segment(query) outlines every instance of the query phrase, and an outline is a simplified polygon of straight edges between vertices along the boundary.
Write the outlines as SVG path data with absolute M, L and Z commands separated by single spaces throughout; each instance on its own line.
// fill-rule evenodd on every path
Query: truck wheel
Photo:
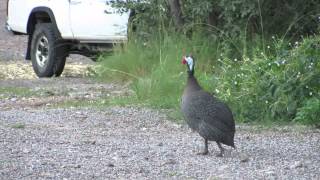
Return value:
M 40 23 L 35 26 L 35 30 L 32 36 L 31 45 L 31 55 L 32 65 L 34 70 L 38 77 L 45 77 L 60 76 L 63 71 L 67 55 L 67 50 L 66 46 L 61 43 L 63 43 L 60 39 L 58 34 L 56 31 L 54 26 L 50 23 Z

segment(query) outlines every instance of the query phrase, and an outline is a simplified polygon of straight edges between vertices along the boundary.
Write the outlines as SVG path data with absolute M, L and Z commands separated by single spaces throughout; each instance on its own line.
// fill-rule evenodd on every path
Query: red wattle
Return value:
M 182 64 L 186 64 L 187 63 L 184 57 L 182 60 Z

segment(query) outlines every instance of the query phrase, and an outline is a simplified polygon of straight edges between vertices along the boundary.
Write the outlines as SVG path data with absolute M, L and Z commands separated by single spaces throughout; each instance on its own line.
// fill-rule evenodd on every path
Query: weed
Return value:
M 11 128 L 18 129 L 24 129 L 26 125 L 22 123 L 17 123 L 12 125 L 11 124 Z
M 4 98 L 13 96 L 18 97 L 28 97 L 32 96 L 36 94 L 35 92 L 28 88 L 20 87 L 0 87 L 0 96 L 1 94 L 0 98 Z

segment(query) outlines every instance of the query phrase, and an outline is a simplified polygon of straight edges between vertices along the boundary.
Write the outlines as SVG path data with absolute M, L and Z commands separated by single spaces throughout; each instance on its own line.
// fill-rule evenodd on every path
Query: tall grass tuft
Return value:
M 141 102 L 155 107 L 166 108 L 177 108 L 179 104 L 180 98 L 186 78 L 186 67 L 181 64 L 182 56 L 191 52 L 196 54 L 198 61 L 196 70 L 206 72 L 211 70 L 211 65 L 214 60 L 216 53 L 217 44 L 209 41 L 205 41 L 196 38 L 190 39 L 176 34 L 174 35 L 166 35 L 162 38 L 157 38 L 147 41 L 143 41 L 136 38 L 135 41 L 130 41 L 123 47 L 117 47 L 113 55 L 103 57 L 98 69 L 100 78 L 119 81 L 132 81 L 131 86 L 137 99 Z
M 310 113 L 320 113 L 319 101 L 315 100 L 320 98 L 320 44 L 320 36 L 314 36 L 292 44 L 282 39 L 274 37 L 261 43 L 261 38 L 256 38 L 259 40 L 249 42 L 243 37 L 222 41 L 208 37 L 204 37 L 196 33 L 190 38 L 177 34 L 162 33 L 164 34 L 155 36 L 147 41 L 137 38 L 133 38 L 123 47 L 117 47 L 113 55 L 109 56 L 103 56 L 99 68 L 99 78 L 115 81 L 130 81 L 137 102 L 157 108 L 169 108 L 174 109 L 178 112 L 182 92 L 186 79 L 186 67 L 181 64 L 181 57 L 187 53 L 192 52 L 196 59 L 196 75 L 200 83 L 204 88 L 230 105 L 237 120 L 244 122 L 261 122 L 265 121 L 280 122 L 297 122 L 305 124 L 319 124 L 320 118 L 310 115 Z

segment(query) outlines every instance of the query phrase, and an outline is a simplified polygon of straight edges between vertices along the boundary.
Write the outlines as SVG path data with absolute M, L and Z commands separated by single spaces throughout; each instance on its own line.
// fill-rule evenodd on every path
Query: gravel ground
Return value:
M 209 144 L 210 154 L 206 156 L 196 155 L 203 147 L 203 141 L 197 134 L 190 131 L 185 124 L 180 125 L 170 121 L 164 110 L 159 111 L 140 107 L 123 107 L 105 106 L 93 108 L 77 108 L 70 106 L 58 106 L 63 102 L 80 100 L 84 102 L 89 102 L 103 98 L 109 98 L 131 94 L 126 85 L 98 83 L 77 73 L 68 77 L 45 79 L 38 79 L 27 76 L 18 76 L 14 74 L 22 71 L 21 70 L 9 71 L 9 78 L 4 77 L 0 82 L 0 179 L 166 179 L 309 179 L 320 179 L 320 130 L 298 126 L 264 128 L 255 126 L 238 125 L 235 139 L 237 150 L 229 149 L 224 158 L 219 158 L 214 155 L 219 151 L 215 143 Z M 22 94 L 13 90 L 22 88 L 32 93 Z M 31 67 L 18 66 L 27 72 L 32 73 Z
M 235 140 L 238 150 L 229 150 L 225 157 L 219 158 L 214 155 L 219 151 L 214 142 L 209 146 L 211 153 L 207 156 L 195 155 L 203 146 L 201 138 L 183 125 L 178 125 L 168 121 L 164 113 L 148 109 L 135 107 L 110 107 L 102 110 L 96 110 L 83 108 L 51 109 L 42 108 L 29 110 L 15 109 L 0 111 L 0 141 L 1 145 L 0 152 L 0 179 L 320 179 L 320 163 L 319 130 L 305 129 L 294 127 L 267 130 L 263 130 L 252 127 L 238 126 Z

